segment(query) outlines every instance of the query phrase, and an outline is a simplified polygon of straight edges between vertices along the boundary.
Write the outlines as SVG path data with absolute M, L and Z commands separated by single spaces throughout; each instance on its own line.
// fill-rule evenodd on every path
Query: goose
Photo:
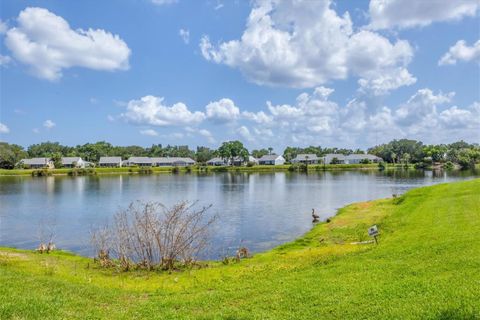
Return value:
M 315 209 L 312 209 L 312 214 L 313 222 L 318 222 L 320 217 L 320 216 L 315 214 Z

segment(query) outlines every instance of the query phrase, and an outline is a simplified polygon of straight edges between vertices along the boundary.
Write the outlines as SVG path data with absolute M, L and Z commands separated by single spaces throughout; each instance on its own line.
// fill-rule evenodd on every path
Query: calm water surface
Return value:
M 182 200 L 197 201 L 200 206 L 214 204 L 210 212 L 219 216 L 214 232 L 212 245 L 207 258 L 217 258 L 221 255 L 233 252 L 235 247 L 242 245 L 254 251 L 262 251 L 300 236 L 311 228 L 311 209 L 315 208 L 322 219 L 334 215 L 337 209 L 353 202 L 389 197 L 394 193 L 402 193 L 414 187 L 477 177 L 479 173 L 468 171 L 461 172 L 401 171 L 389 172 L 367 171 L 346 171 L 311 173 L 307 174 L 280 172 L 274 173 L 222 173 L 206 175 L 151 175 L 147 176 L 125 175 L 74 177 L 0 177 L 0 246 L 13 246 L 21 248 L 33 248 L 37 246 L 42 234 L 54 233 L 56 246 L 90 256 L 89 234 L 93 227 L 105 225 L 117 210 L 135 200 L 157 201 L 170 205 Z

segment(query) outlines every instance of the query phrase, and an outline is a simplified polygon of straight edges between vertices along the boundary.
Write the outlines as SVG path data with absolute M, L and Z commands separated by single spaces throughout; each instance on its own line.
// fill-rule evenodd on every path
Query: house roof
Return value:
M 344 160 L 345 159 L 345 155 L 341 154 L 326 154 L 324 157 L 328 159 L 331 159 L 336 158 L 340 160 Z
M 271 155 L 265 155 L 263 156 L 259 159 L 257 160 L 262 161 L 273 161 L 279 158 L 280 157 L 282 156 L 274 154 L 273 154 Z
M 349 160 L 358 159 L 367 159 L 371 160 L 380 159 L 380 158 L 374 155 L 368 154 L 349 154 L 351 155 L 347 155 L 345 158 Z
M 23 160 L 19 161 L 25 165 L 44 165 L 48 164 L 48 162 L 52 159 L 48 158 L 32 158 L 28 159 L 21 159 Z
M 225 162 L 224 159 L 223 159 L 219 157 L 215 157 L 207 161 L 207 163 L 216 163 L 220 162 L 223 163 Z
M 79 157 L 62 157 L 61 160 L 62 164 L 72 164 L 74 162 L 78 162 L 82 159 Z
M 100 157 L 99 162 L 100 164 L 105 163 L 120 163 L 122 161 L 121 157 Z
M 152 159 L 148 157 L 129 157 L 128 162 L 131 163 L 146 163 L 150 164 L 152 163 Z
M 192 164 L 196 162 L 192 159 L 187 157 L 154 157 L 152 158 L 151 159 L 152 163 L 172 163 L 172 164 L 181 162 L 190 163 Z
M 294 160 L 299 161 L 306 161 L 308 156 L 308 160 L 317 160 L 319 159 L 317 155 L 315 154 L 298 154 L 295 158 Z

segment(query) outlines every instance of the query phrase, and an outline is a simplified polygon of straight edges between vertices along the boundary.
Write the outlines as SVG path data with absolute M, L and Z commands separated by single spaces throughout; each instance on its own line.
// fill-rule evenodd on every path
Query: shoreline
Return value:
M 339 164 L 337 165 L 309 165 L 307 171 L 292 170 L 290 165 L 282 165 L 274 166 L 260 165 L 249 167 L 245 166 L 239 167 L 230 166 L 226 167 L 222 166 L 203 166 L 181 167 L 151 167 L 151 172 L 146 173 L 140 172 L 142 168 L 136 167 L 104 168 L 91 168 L 94 170 L 90 173 L 82 174 L 71 174 L 76 171 L 70 168 L 50 169 L 44 172 L 48 173 L 44 176 L 76 176 L 99 175 L 136 174 L 144 175 L 159 174 L 196 173 L 201 173 L 244 172 L 251 173 L 274 172 L 311 172 L 334 171 L 375 170 L 424 170 L 422 169 L 415 169 L 411 164 L 407 169 L 402 165 L 386 165 L 384 169 L 380 169 L 378 164 Z M 43 169 L 0 169 L 0 177 L 5 176 L 31 176 L 34 172 L 45 171 Z

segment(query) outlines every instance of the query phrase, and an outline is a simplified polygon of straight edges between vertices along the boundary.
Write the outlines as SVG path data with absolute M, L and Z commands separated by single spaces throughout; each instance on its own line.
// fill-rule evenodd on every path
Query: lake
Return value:
M 266 173 L 235 173 L 231 172 L 202 175 L 193 174 L 123 175 L 111 175 L 76 177 L 59 176 L 51 177 L 0 177 L 0 246 L 11 246 L 30 249 L 37 247 L 43 235 L 53 233 L 57 247 L 86 255 L 92 255 L 89 241 L 91 229 L 110 223 L 115 212 L 136 200 L 155 201 L 170 205 L 183 200 L 198 201 L 198 206 L 213 204 L 210 214 L 217 214 L 219 218 L 215 225 L 211 247 L 205 257 L 215 259 L 226 254 L 231 254 L 240 246 L 245 246 L 254 252 L 263 251 L 296 238 L 312 228 L 311 211 L 313 207 L 323 220 L 335 214 L 336 210 L 350 203 L 388 197 L 395 193 L 400 194 L 415 187 L 478 177 L 478 172 L 466 171 L 382 171 L 371 170 L 367 171 L 331 171 L 305 174 L 284 172 Z

